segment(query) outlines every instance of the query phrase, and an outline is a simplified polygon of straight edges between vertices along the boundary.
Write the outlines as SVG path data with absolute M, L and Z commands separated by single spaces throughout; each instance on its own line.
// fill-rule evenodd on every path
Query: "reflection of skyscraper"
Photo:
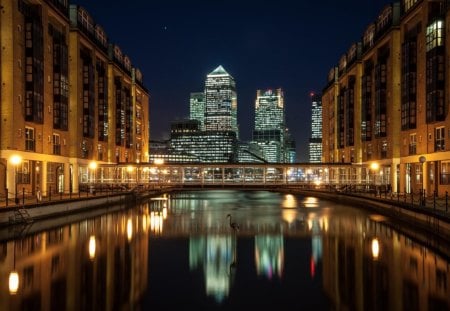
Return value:
M 255 127 L 253 133 L 253 141 L 260 145 L 263 150 L 265 159 L 269 162 L 276 163 L 284 162 L 285 146 L 285 123 L 284 100 L 284 95 L 281 89 L 272 90 L 271 88 L 267 90 L 257 90 L 257 97 L 255 103 Z
M 309 140 L 309 158 L 311 163 L 320 163 L 322 160 L 322 105 L 321 98 L 319 94 L 311 93 L 312 109 L 312 119 L 311 136 Z
M 208 74 L 205 84 L 205 131 L 230 131 L 235 132 L 238 138 L 237 113 L 237 99 L 235 82 L 233 77 L 220 65 L 212 72 Z
M 190 238 L 189 254 L 190 270 L 200 267 L 203 268 L 205 280 L 206 294 L 214 297 L 219 302 L 223 301 L 228 296 L 229 292 L 230 283 L 232 280 L 232 266 L 236 257 L 236 242 L 231 236 L 216 235 L 207 237 L 193 238 L 195 237 Z
M 256 235 L 255 238 L 255 257 L 256 267 L 258 275 L 263 275 L 270 279 L 275 275 L 281 277 L 283 272 L 284 260 L 284 243 L 282 235 L 268 235 L 260 236 Z
M 193 120 L 197 120 L 201 123 L 199 129 L 203 131 L 204 126 L 205 104 L 205 96 L 203 92 L 195 92 L 190 94 L 190 119 Z

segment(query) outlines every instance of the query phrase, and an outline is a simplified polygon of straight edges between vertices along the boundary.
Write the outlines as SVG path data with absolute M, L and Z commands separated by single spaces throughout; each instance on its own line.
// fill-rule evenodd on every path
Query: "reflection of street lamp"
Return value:
M 11 295 L 15 295 L 17 293 L 19 286 L 19 276 L 17 270 L 16 272 L 15 263 L 15 241 L 13 241 L 13 248 L 14 246 L 13 253 L 13 270 L 10 272 L 9 277 L 9 284 L 8 282 L 9 291 Z
M 18 178 L 18 165 L 22 162 L 22 158 L 18 155 L 12 155 L 10 159 L 11 163 L 14 165 L 15 171 L 15 204 L 18 204 L 17 190 Z
M 373 259 L 376 260 L 378 259 L 379 255 L 380 248 L 378 239 L 377 238 L 373 238 L 371 243 L 372 255 Z
M 88 251 L 89 255 L 89 259 L 93 260 L 95 258 L 96 252 L 96 241 L 95 236 L 91 235 L 89 240 Z

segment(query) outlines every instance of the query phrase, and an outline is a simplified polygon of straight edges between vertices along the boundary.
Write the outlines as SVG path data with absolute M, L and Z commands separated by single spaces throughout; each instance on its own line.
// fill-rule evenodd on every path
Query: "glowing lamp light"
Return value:
M 91 161 L 89 164 L 89 168 L 93 170 L 95 170 L 97 167 L 97 162 L 95 161 Z
M 10 294 L 14 295 L 17 293 L 19 286 L 19 276 L 17 271 L 12 271 L 9 275 L 9 290 Z
M 130 218 L 127 220 L 127 224 L 126 228 L 127 232 L 127 237 L 128 241 L 131 241 L 133 234 L 133 228 L 132 221 Z
M 374 163 L 371 163 L 370 167 L 373 171 L 377 171 L 379 168 L 379 164 L 376 162 L 372 162 Z
M 373 239 L 372 240 L 371 246 L 372 250 L 372 256 L 374 260 L 378 259 L 379 255 L 379 250 L 380 252 L 379 246 L 379 242 L 377 238 L 375 238 Z
M 90 236 L 89 243 L 88 251 L 89 253 L 89 257 L 91 260 L 95 258 L 96 252 L 96 241 L 95 236 Z
M 164 163 L 164 159 L 159 158 L 155 158 L 157 159 L 154 159 L 154 164 L 159 165 L 165 164 Z
M 20 164 L 22 160 L 21 156 L 17 155 L 12 155 L 14 156 L 11 156 L 10 160 L 12 164 L 16 166 L 16 165 Z

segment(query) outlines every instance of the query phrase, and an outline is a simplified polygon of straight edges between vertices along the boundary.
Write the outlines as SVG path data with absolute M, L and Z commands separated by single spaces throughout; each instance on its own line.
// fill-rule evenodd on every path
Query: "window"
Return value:
M 435 21 L 431 24 L 427 26 L 426 35 L 426 51 L 428 52 L 434 48 L 439 46 L 443 46 L 444 44 L 444 22 L 440 20 L 436 20 L 438 21 Z
M 371 141 L 372 135 L 372 76 L 373 62 L 370 60 L 365 63 L 364 74 L 362 78 L 362 99 L 361 116 L 362 120 L 361 125 L 361 135 L 363 141 Z
M 410 134 L 409 147 L 409 155 L 415 155 L 417 151 L 416 149 L 417 145 L 417 137 L 415 132 L 414 134 Z
M 445 96 L 445 58 L 444 33 L 444 22 L 441 20 L 436 20 L 426 27 L 426 119 L 427 123 L 445 120 L 446 115 Z
M 60 135 L 58 134 L 53 134 L 53 154 L 58 155 L 62 154 L 61 153 Z
M 450 161 L 442 161 L 440 165 L 440 184 L 443 185 L 449 185 L 450 183 Z
M 381 150 L 381 157 L 382 159 L 386 159 L 388 155 L 387 156 L 388 152 L 388 145 L 387 141 L 383 141 L 382 143 Z
M 87 159 L 89 156 L 89 152 L 87 144 L 86 140 L 85 142 L 84 140 L 81 144 L 81 153 L 82 151 L 81 157 L 85 159 Z
M 98 144 L 97 148 L 98 152 L 98 157 L 97 157 L 99 161 L 103 161 L 103 149 L 101 144 Z
M 412 129 L 416 129 L 416 96 L 417 74 L 417 40 L 416 33 L 412 32 L 402 45 L 402 69 L 401 92 L 401 126 L 402 130 Z
M 439 127 L 435 129 L 435 151 L 445 151 L 445 127 Z
M 17 170 L 17 179 L 18 177 L 17 183 L 20 184 L 29 184 L 30 182 L 30 164 L 28 160 L 23 160 Z
M 403 12 L 406 12 L 415 5 L 418 0 L 403 0 Z
M 386 137 L 387 135 L 387 77 L 387 58 L 385 54 L 379 60 L 378 64 L 375 67 L 375 114 L 374 133 L 376 137 Z
M 25 130 L 25 150 L 30 151 L 35 151 L 35 132 L 34 128 L 28 127 L 26 127 Z

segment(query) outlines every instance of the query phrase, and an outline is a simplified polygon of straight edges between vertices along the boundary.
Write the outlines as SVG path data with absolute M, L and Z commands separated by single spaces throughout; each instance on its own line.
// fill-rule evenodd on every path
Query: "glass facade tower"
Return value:
M 203 92 L 194 92 L 190 94 L 190 119 L 193 120 L 198 120 L 200 123 L 200 130 L 204 130 L 204 126 L 205 104 L 205 96 Z
M 235 133 L 238 138 L 237 111 L 237 98 L 235 82 L 233 77 L 220 65 L 213 71 L 207 75 L 205 86 L 205 117 L 204 122 L 206 131 L 230 131 Z
M 313 93 L 311 95 L 312 107 L 311 111 L 312 119 L 311 136 L 309 140 L 309 159 L 311 163 L 318 163 L 322 162 L 322 108 L 321 95 Z
M 262 148 L 266 161 L 273 163 L 281 163 L 285 162 L 285 122 L 284 99 L 284 95 L 282 89 L 280 88 L 275 90 L 270 89 L 264 90 L 257 90 L 257 94 L 255 104 L 255 127 L 253 133 L 253 141 L 259 145 Z

